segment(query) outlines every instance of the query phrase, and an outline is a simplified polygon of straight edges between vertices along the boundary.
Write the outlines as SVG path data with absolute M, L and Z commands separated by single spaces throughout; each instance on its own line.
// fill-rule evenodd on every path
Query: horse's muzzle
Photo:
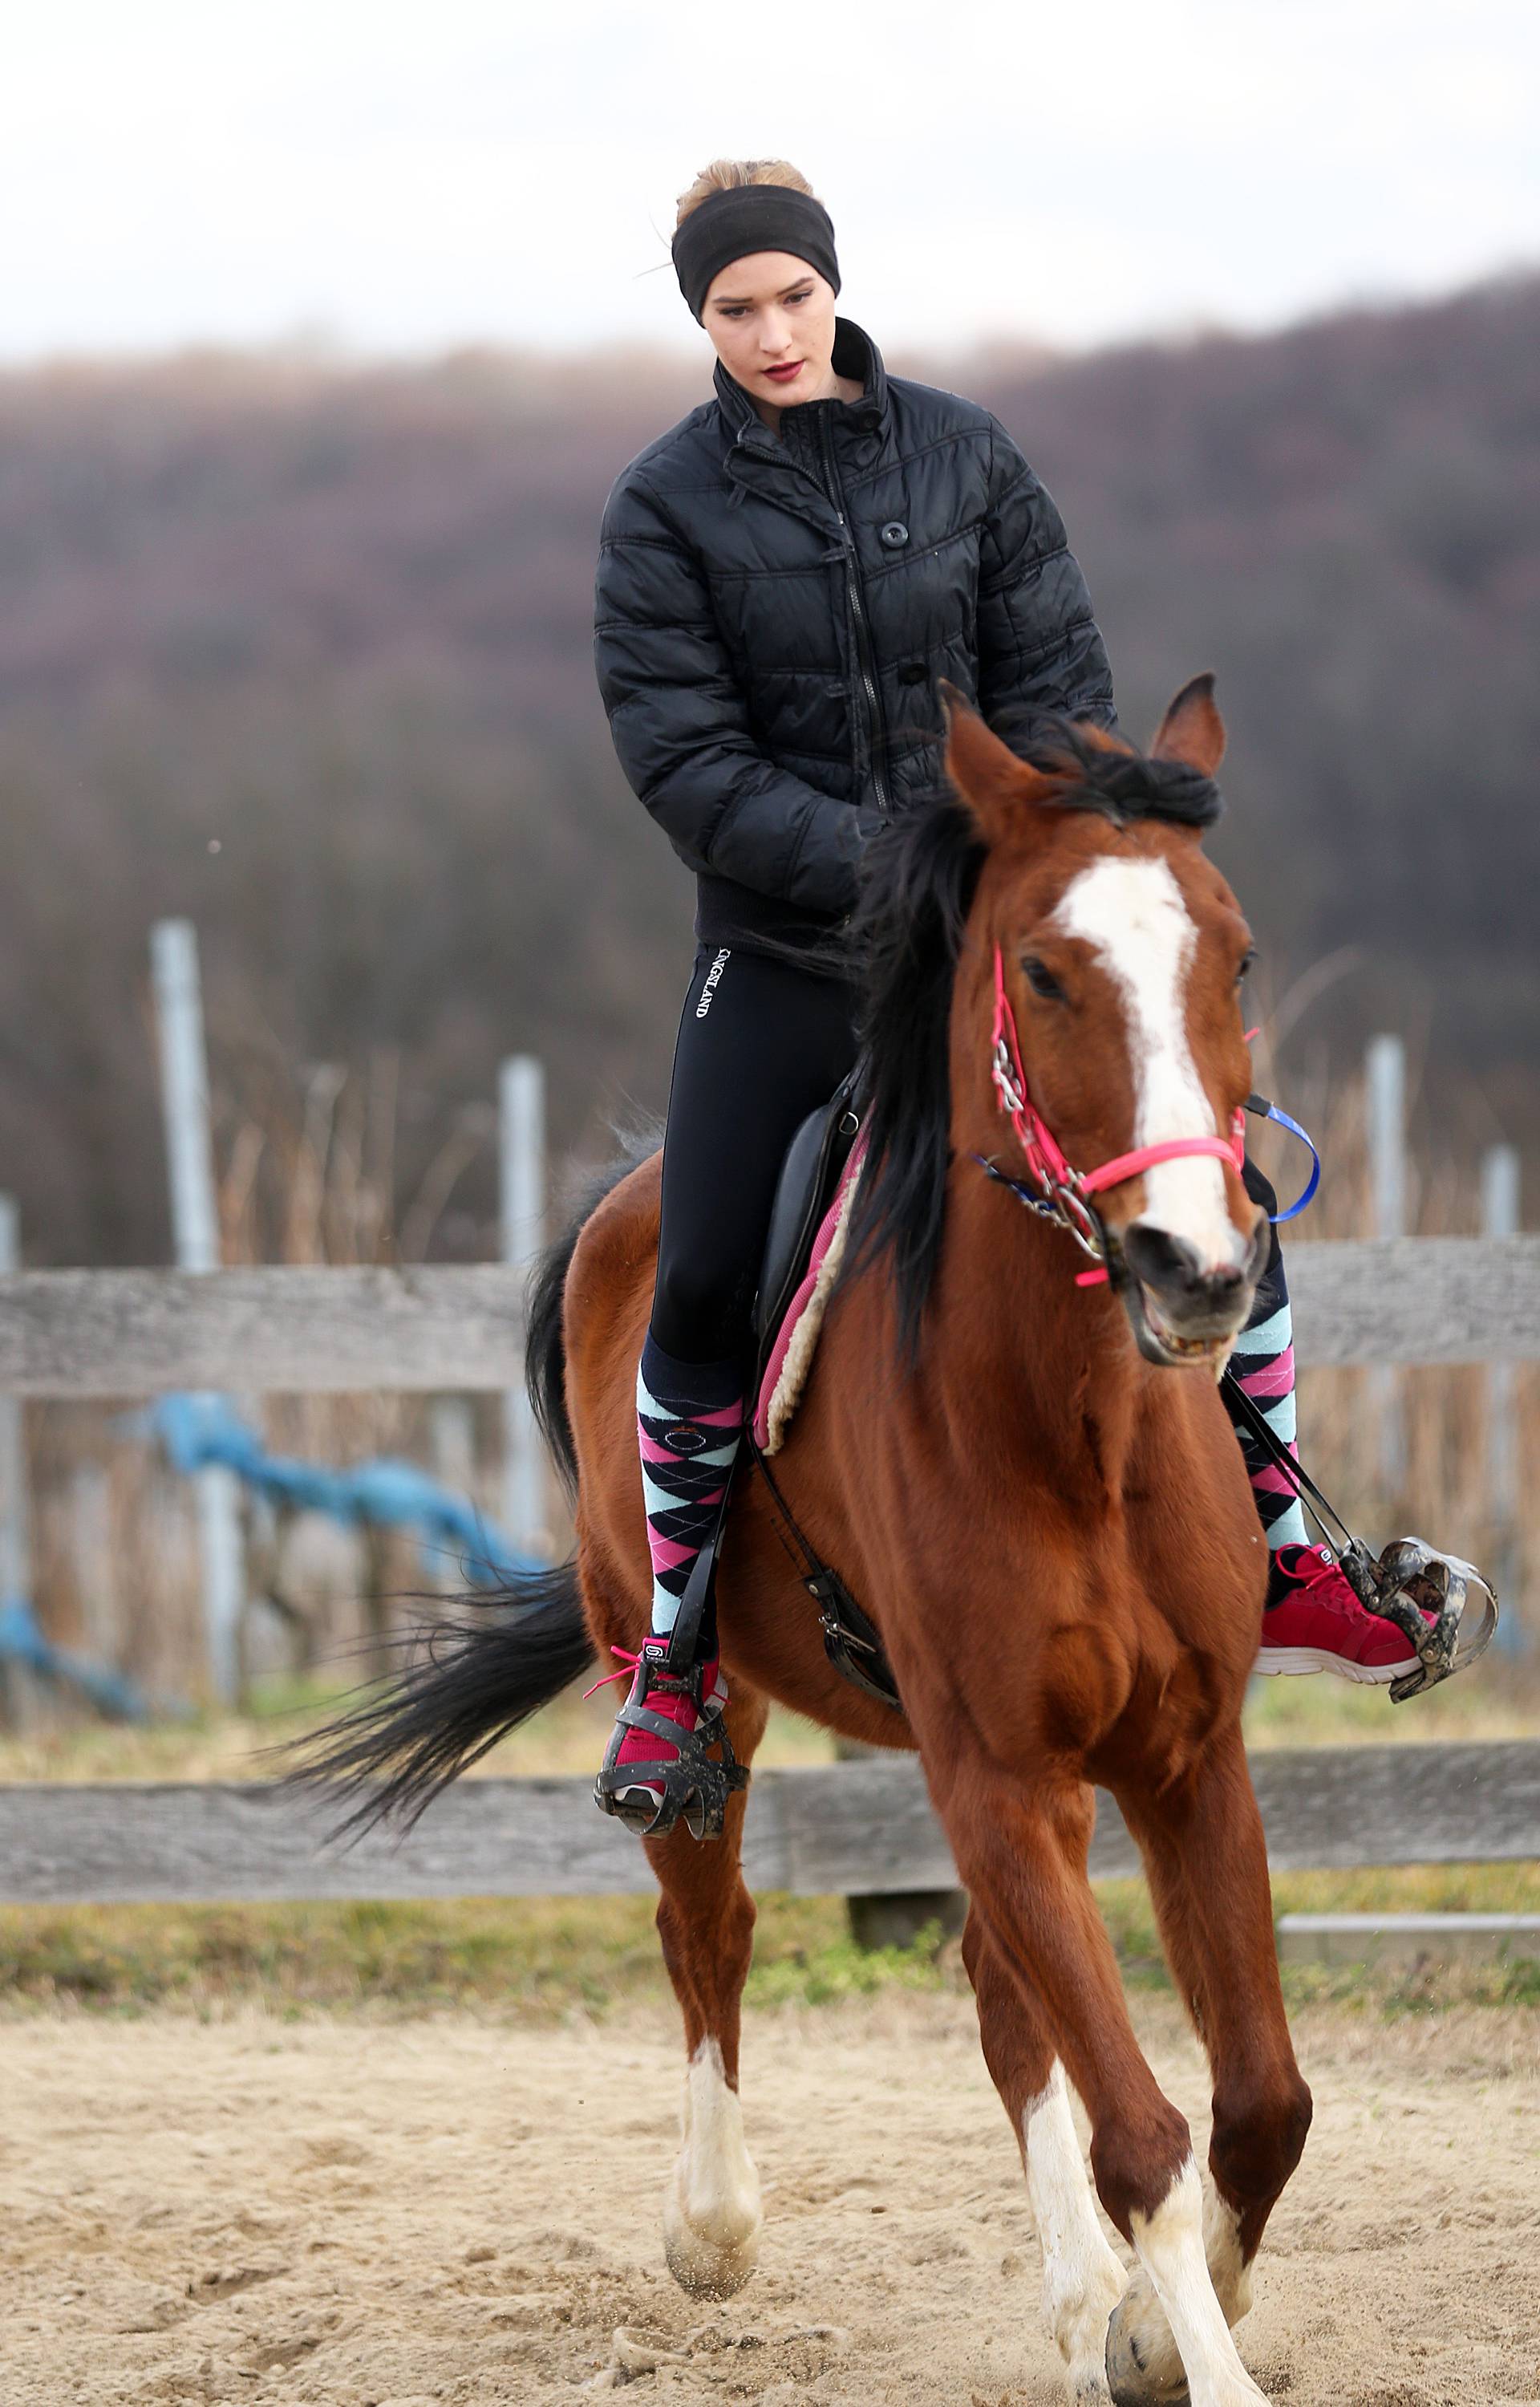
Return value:
M 1116 1240 L 1123 1271 L 1120 1288 L 1135 1338 L 1144 1358 L 1166 1368 L 1212 1363 L 1225 1356 L 1247 1320 L 1270 1246 L 1270 1231 L 1261 1213 L 1241 1260 L 1230 1264 L 1208 1268 L 1189 1240 L 1151 1223 L 1135 1221 Z

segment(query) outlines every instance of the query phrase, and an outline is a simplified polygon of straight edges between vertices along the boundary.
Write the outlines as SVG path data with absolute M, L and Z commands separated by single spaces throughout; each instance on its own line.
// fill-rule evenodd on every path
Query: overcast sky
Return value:
M 0 352 L 8 357 L 324 335 L 364 351 L 416 352 L 485 339 L 555 349 L 618 339 L 699 345 L 666 263 L 674 196 L 711 155 L 780 152 L 799 164 L 833 210 L 845 278 L 844 305 L 888 346 L 1024 335 L 1072 346 L 1201 322 L 1263 327 L 1348 299 L 1432 292 L 1540 257 L 1540 8 L 1531 0 L 78 0 L 50 11 L 12 0 L 0 53 Z

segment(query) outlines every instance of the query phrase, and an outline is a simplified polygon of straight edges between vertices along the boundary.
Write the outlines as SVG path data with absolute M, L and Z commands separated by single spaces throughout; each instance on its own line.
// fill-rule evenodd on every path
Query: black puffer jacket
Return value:
M 805 403 L 782 412 L 780 442 L 769 434 L 744 391 L 718 366 L 715 395 L 632 462 L 613 490 L 603 519 L 596 595 L 596 663 L 615 743 L 629 782 L 699 878 L 699 934 L 709 943 L 826 930 L 851 907 L 863 843 L 938 776 L 942 720 L 936 682 L 944 676 L 970 696 L 1004 740 L 1019 742 L 1044 710 L 1112 720 L 1111 678 L 1087 591 L 1056 507 L 991 414 L 949 393 L 885 375 L 878 349 L 854 323 L 840 320 L 835 371 L 864 384 L 862 400 Z

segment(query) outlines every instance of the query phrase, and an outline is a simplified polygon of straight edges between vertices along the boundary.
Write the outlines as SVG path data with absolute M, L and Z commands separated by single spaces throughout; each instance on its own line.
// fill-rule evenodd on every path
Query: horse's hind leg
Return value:
M 962 1951 L 976 1995 L 983 2055 L 1019 2143 L 1042 2256 L 1042 2300 L 1045 2321 L 1065 2362 L 1069 2391 L 1076 2407 L 1109 2407 L 1104 2360 L 1109 2320 L 1125 2286 L 1124 2270 L 1103 2236 L 1073 2121 L 1066 2079 L 1039 2012 L 1005 1964 L 978 1915 L 969 1914 Z
M 1139 1842 L 1171 1971 L 1208 2051 L 1214 2080 L 1208 2190 L 1204 2220 L 1207 2260 L 1220 2303 L 1232 2326 L 1250 2309 L 1250 2271 L 1270 2211 L 1301 2158 L 1312 2104 L 1293 2055 L 1279 1985 L 1263 1829 L 1237 1730 L 1211 1745 L 1188 1780 L 1157 1795 L 1119 1797 L 1126 1819 Z M 1147 2276 L 1132 2282 L 1109 2336 L 1109 2362 L 1123 2397 L 1138 2407 L 1182 2398 L 1181 2369 L 1170 2328 Z
M 746 1799 L 742 1791 L 729 1798 L 723 1834 L 717 1841 L 696 1842 L 683 1823 L 646 1848 L 661 1889 L 657 1917 L 664 1958 L 683 2012 L 687 2060 L 682 2112 L 682 2143 L 664 2205 L 666 2259 L 676 2279 L 690 2292 L 718 2299 L 729 2297 L 748 2280 L 756 2261 L 762 2216 L 758 2179 L 745 2144 L 738 2092 L 741 1998 L 751 1958 L 755 1906 L 741 1874 L 741 1846 Z M 735 1679 L 726 1722 L 738 1759 L 748 1762 L 764 1730 L 767 1703 Z

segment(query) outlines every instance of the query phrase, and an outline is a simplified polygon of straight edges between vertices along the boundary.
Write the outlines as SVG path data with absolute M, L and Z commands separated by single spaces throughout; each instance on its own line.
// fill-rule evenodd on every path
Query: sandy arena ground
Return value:
M 757 2019 L 748 2032 L 744 2094 L 770 2218 L 758 2274 L 734 2301 L 705 2308 L 679 2292 L 661 2267 L 657 2198 L 673 2144 L 679 2060 L 673 2026 L 651 2009 L 618 2025 L 544 2031 L 456 2016 L 411 2021 L 20 2017 L 0 2024 L 0 2398 L 5 2407 L 290 2401 L 359 2407 L 425 2407 L 428 2401 L 565 2407 L 618 2362 L 638 2401 L 932 2407 L 1058 2407 L 1064 2396 L 1037 2310 L 1038 2257 L 1014 2151 L 961 1999 L 894 1997 L 866 2006 Z M 1462 2407 L 1540 2400 L 1540 2095 L 1533 2015 L 1473 2011 L 1392 2024 L 1318 2010 L 1295 2026 L 1318 2115 L 1306 2162 L 1274 2220 L 1242 2351 L 1270 2399 L 1292 2407 Z M 1163 2082 L 1199 2126 L 1202 2072 L 1173 2009 L 1158 1999 L 1139 2006 L 1141 2028 Z

